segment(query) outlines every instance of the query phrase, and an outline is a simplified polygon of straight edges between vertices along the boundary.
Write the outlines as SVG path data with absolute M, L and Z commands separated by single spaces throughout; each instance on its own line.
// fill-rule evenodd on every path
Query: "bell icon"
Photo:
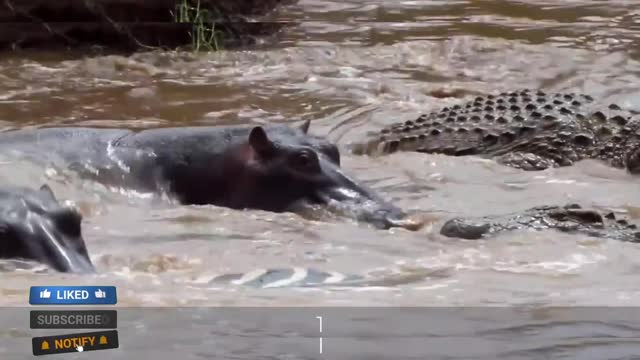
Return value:
M 50 349 L 49 344 L 46 340 L 42 342 L 41 346 L 41 350 L 48 350 Z
M 100 337 L 99 342 L 100 345 L 104 345 L 108 343 L 106 336 L 105 337 L 104 335 Z

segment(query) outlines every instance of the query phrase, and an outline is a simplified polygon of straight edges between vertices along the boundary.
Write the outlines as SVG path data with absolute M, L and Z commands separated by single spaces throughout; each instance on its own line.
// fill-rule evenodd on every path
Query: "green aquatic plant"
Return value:
M 205 9 L 201 8 L 200 0 L 195 0 L 195 7 L 192 0 L 180 0 L 180 3 L 176 5 L 176 11 L 173 15 L 174 19 L 177 23 L 188 23 L 192 24 L 192 28 L 190 35 L 192 42 L 192 49 L 195 51 L 215 51 L 220 50 L 221 37 L 222 32 L 216 29 L 216 19 L 214 16 L 215 9 Z

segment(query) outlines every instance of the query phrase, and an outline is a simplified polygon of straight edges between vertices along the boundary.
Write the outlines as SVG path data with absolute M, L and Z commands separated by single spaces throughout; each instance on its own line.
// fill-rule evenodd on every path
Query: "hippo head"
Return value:
M 245 207 L 249 207 L 278 212 L 287 211 L 299 213 L 302 209 L 311 205 L 323 205 L 327 208 L 336 210 L 383 229 L 394 227 L 414 228 L 418 226 L 415 222 L 408 220 L 405 213 L 382 199 L 369 189 L 344 173 L 340 166 L 340 154 L 336 145 L 325 139 L 308 134 L 309 121 L 298 128 L 284 127 L 253 127 L 250 131 L 242 152 L 243 171 L 241 176 L 234 181 L 235 188 L 241 188 L 234 200 L 243 198 Z
M 61 206 L 48 186 L 44 185 L 38 190 L 19 188 L 0 188 L 0 258 L 35 260 L 62 272 L 93 272 L 94 268 L 90 260 L 81 232 L 82 216 L 75 209 Z

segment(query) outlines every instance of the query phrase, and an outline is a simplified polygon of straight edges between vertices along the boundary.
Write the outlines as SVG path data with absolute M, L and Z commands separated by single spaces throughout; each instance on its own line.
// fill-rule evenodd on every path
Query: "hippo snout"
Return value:
M 37 260 L 47 264 L 56 270 L 61 272 L 84 273 L 95 273 L 95 268 L 88 255 L 85 242 L 79 229 L 72 230 L 69 228 L 79 226 L 79 219 L 66 219 L 62 218 L 51 221 L 48 219 L 40 218 L 36 220 L 32 220 L 31 225 L 23 235 L 26 242 L 30 243 L 30 255 Z M 72 213 L 65 209 L 57 214 L 67 215 Z
M 370 224 L 379 229 L 389 229 L 395 227 L 402 228 L 413 231 L 419 230 L 426 222 L 415 215 L 409 214 L 397 207 L 386 202 L 369 190 L 359 186 L 356 191 L 353 187 L 348 189 L 342 188 L 337 188 L 324 193 L 322 197 L 329 208 L 335 211 L 346 214 L 359 221 Z
M 57 270 L 62 272 L 81 273 L 90 274 L 96 272 L 95 268 L 89 258 L 84 256 L 81 254 L 72 251 L 67 253 L 62 253 L 50 264 Z
M 389 209 L 379 209 L 362 219 L 373 224 L 376 228 L 383 229 L 388 229 L 396 227 L 412 231 L 416 231 L 422 228 L 426 224 L 426 220 L 414 214 L 409 214 L 397 208 L 393 208 Z
M 407 230 L 414 231 L 419 230 L 424 227 L 427 222 L 426 219 L 417 216 L 409 215 L 405 215 L 405 216 L 398 218 L 391 217 L 387 218 L 388 228 L 395 227 L 403 228 Z
M 71 249 L 62 249 L 55 247 L 51 253 L 51 256 L 45 259 L 53 268 L 60 272 L 81 273 L 95 273 L 96 271 L 94 266 L 87 255 Z

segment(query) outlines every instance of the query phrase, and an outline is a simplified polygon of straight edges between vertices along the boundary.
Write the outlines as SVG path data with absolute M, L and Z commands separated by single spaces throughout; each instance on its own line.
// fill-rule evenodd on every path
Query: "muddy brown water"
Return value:
M 25 306 L 30 284 L 104 284 L 118 286 L 119 306 L 369 306 L 553 305 L 634 306 L 640 303 L 637 271 L 640 245 L 552 232 L 516 232 L 481 241 L 449 240 L 438 235 L 438 225 L 450 216 L 510 213 L 538 205 L 576 202 L 588 206 L 601 206 L 637 214 L 640 198 L 637 178 L 591 160 L 572 167 L 527 173 L 480 159 L 406 153 L 377 158 L 351 156 L 346 151 L 349 144 L 362 138 L 366 132 L 473 96 L 525 87 L 588 93 L 596 98 L 640 111 L 640 2 L 616 0 L 529 1 L 335 1 L 305 0 L 282 10 L 279 19 L 300 22 L 260 49 L 197 55 L 171 52 L 141 53 L 127 57 L 113 56 L 75 59 L 63 54 L 3 55 L 0 64 L 0 127 L 9 128 L 57 124 L 137 128 L 190 125 L 292 123 L 312 119 L 311 132 L 328 136 L 343 148 L 344 169 L 403 208 L 428 212 L 437 222 L 417 233 L 398 229 L 383 231 L 345 220 L 311 221 L 295 215 L 205 207 L 176 206 L 138 194 L 115 191 L 57 172 L 1 157 L 0 183 L 39 186 L 46 181 L 59 197 L 80 207 L 85 215 L 84 234 L 99 275 L 85 276 L 49 273 L 33 268 L 13 270 L 8 262 L 0 283 L 1 305 Z M 214 275 L 287 267 L 309 268 L 351 274 L 367 274 L 376 279 L 376 287 L 258 288 L 207 284 Z M 0 347 L 9 358 L 30 352 L 29 333 L 19 325 L 4 334 L 26 348 Z M 173 326 L 170 315 L 157 326 Z M 206 350 L 192 358 L 210 358 Z M 117 353 L 96 352 L 105 358 Z M 180 331 L 189 334 L 188 322 Z

